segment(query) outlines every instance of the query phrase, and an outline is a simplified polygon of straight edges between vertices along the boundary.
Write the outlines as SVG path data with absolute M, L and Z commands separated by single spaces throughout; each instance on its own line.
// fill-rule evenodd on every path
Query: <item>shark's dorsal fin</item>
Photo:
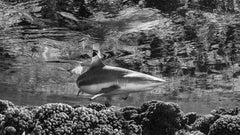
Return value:
M 102 61 L 101 59 L 101 55 L 99 46 L 93 45 L 92 60 L 91 64 L 90 69 L 92 68 L 101 67 L 105 66 Z
M 105 66 L 102 61 L 98 55 L 96 55 L 96 57 L 95 55 L 93 59 L 92 57 L 92 62 L 90 68 L 102 67 Z

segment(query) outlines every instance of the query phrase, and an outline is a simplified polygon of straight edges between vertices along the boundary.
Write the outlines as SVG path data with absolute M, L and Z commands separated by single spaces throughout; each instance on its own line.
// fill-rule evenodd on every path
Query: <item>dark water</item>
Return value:
M 7 30 L 1 36 L 1 45 L 7 46 L 9 52 L 4 54 L 1 52 L 0 67 L 0 99 L 9 100 L 18 105 L 41 105 L 47 103 L 59 102 L 74 105 L 81 104 L 85 105 L 91 103 L 88 99 L 89 95 L 76 96 L 78 89 L 75 82 L 77 75 L 71 75 L 69 72 L 65 71 L 75 66 L 71 64 L 50 64 L 43 61 L 47 60 L 56 59 L 60 57 L 66 56 L 69 58 L 71 56 L 77 56 L 77 54 L 89 51 L 87 47 L 79 43 L 79 39 L 76 32 L 72 32 L 68 30 L 53 28 L 37 30 L 30 28 L 18 28 Z M 205 114 L 218 107 L 231 107 L 240 106 L 240 78 L 227 78 L 223 75 L 214 75 L 216 76 L 190 77 L 175 77 L 165 78 L 168 82 L 163 86 L 152 91 L 141 93 L 132 93 L 126 101 L 113 100 L 113 105 L 120 106 L 126 106 L 130 105 L 137 106 L 141 106 L 144 102 L 152 100 L 160 100 L 178 103 L 184 112 L 196 112 Z M 97 102 L 104 103 L 104 100 L 100 98 L 95 101 Z M 10 58 L 6 57 L 15 52 L 14 58 Z M 105 63 L 107 64 L 117 66 L 112 63 Z M 27 34 L 29 38 L 25 38 Z M 66 41 L 60 41 L 64 39 Z

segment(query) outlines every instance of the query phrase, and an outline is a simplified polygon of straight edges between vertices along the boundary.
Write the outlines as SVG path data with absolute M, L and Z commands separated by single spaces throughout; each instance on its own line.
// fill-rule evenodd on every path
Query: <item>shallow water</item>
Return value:
M 14 59 L 11 58 L 1 57 L 0 62 L 0 99 L 9 100 L 18 105 L 40 105 L 48 103 L 59 102 L 74 105 L 85 105 L 91 103 L 88 99 L 89 95 L 84 95 L 76 96 L 78 89 L 75 82 L 77 75 L 72 75 L 64 69 L 70 69 L 75 66 L 71 64 L 50 64 L 43 61 L 47 60 L 56 59 L 63 56 L 75 56 L 81 51 L 89 52 L 88 48 L 81 44 L 77 46 L 70 46 L 70 49 L 65 46 L 78 44 L 77 32 L 72 32 L 65 29 L 43 29 L 39 30 L 22 28 L 24 29 L 17 27 L 16 29 L 12 29 L 2 35 L 1 40 L 2 43 L 9 46 L 9 48 L 17 52 L 22 52 Z M 198 78 L 177 77 L 165 78 L 169 82 L 160 88 L 147 92 L 130 94 L 129 98 L 125 101 L 114 100 L 112 105 L 121 106 L 141 106 L 144 102 L 152 100 L 160 100 L 178 103 L 184 112 L 196 112 L 206 114 L 219 107 L 231 107 L 240 106 L 240 79 L 224 79 L 224 76 L 218 75 L 214 76 L 205 76 Z M 96 102 L 104 103 L 104 100 L 101 98 L 96 100 Z M 117 66 L 112 63 L 105 63 L 107 64 Z M 26 33 L 29 37 L 25 39 Z M 47 33 L 49 38 L 45 38 Z M 64 39 L 66 40 L 64 42 L 60 41 Z M 20 31 L 15 31 L 17 28 Z
M 233 107 L 237 105 L 239 106 L 240 105 L 239 100 L 235 100 L 234 98 L 221 96 L 217 93 L 205 93 L 200 97 L 195 98 L 193 94 L 184 94 L 190 98 L 186 98 L 182 99 L 169 97 L 170 96 L 157 95 L 149 93 L 134 93 L 136 94 L 131 94 L 129 98 L 125 101 L 121 101 L 117 100 L 113 101 L 113 105 L 120 106 L 140 106 L 145 102 L 151 100 L 159 100 L 173 102 L 178 103 L 183 111 L 186 112 L 196 112 L 200 113 L 205 114 L 209 113 L 211 110 L 216 109 L 220 106 L 225 107 Z M 21 91 L 19 91 L 15 88 L 11 88 L 11 86 L 6 88 L 2 87 L 4 85 L 1 85 L 0 93 L 0 99 L 9 100 L 18 105 L 40 105 L 48 103 L 59 103 L 57 102 L 66 103 L 72 105 L 86 105 L 90 103 L 89 99 L 86 97 L 90 97 L 88 96 L 81 96 L 77 97 L 75 92 L 71 94 L 55 94 L 54 92 L 50 93 L 46 92 Z M 103 99 L 98 99 L 94 102 L 97 102 L 104 103 Z M 232 92 L 230 95 L 233 94 Z
M 3 70 L 0 75 L 1 80 L 0 87 L 0 99 L 9 100 L 18 105 L 40 105 L 48 103 L 53 103 L 57 102 L 66 103 L 72 105 L 85 105 L 90 103 L 89 99 L 90 95 L 82 94 L 84 95 L 76 96 L 78 89 L 75 83 L 76 75 L 71 76 L 65 71 L 60 71 L 55 69 L 60 66 L 58 64 L 54 64 L 50 65 L 42 63 L 33 63 L 26 67 L 22 67 L 17 69 L 13 72 L 9 72 L 12 68 L 3 72 Z M 139 93 L 132 93 L 126 101 L 117 99 L 113 100 L 113 105 L 120 106 L 141 106 L 144 102 L 152 100 L 160 100 L 165 101 L 174 102 L 180 105 L 181 109 L 185 112 L 196 112 L 204 114 L 208 113 L 212 110 L 217 108 L 221 106 L 224 107 L 234 107 L 240 105 L 240 92 L 235 89 L 211 89 L 209 90 L 201 88 L 196 88 L 190 91 L 173 91 L 167 90 L 168 86 L 175 80 L 169 80 L 168 79 L 169 83 L 162 87 L 156 89 L 152 91 Z M 104 98 L 100 98 L 95 101 L 96 102 L 104 103 Z M 236 83 L 239 82 L 239 79 L 235 79 Z

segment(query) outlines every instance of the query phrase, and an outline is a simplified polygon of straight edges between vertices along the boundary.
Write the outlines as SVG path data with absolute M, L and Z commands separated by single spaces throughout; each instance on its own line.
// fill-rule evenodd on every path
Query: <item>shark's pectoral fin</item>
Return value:
M 100 93 L 109 93 L 120 88 L 120 86 L 118 85 L 113 85 L 111 86 L 106 88 L 102 88 L 99 92 Z
M 101 96 L 106 95 L 111 92 L 120 88 L 121 87 L 117 85 L 113 85 L 111 86 L 106 88 L 102 88 L 97 94 L 90 98 L 90 100 L 92 100 L 96 99 L 96 98 Z
M 90 100 L 92 100 L 96 99 L 96 98 L 101 96 L 105 94 L 104 93 L 101 93 L 97 94 L 90 98 Z
M 78 97 L 81 92 L 82 94 L 82 91 L 79 87 L 79 90 L 77 94 Z

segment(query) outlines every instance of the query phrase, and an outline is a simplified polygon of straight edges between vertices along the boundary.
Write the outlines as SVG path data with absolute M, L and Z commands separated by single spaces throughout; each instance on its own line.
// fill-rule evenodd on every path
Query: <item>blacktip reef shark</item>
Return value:
M 101 96 L 106 97 L 107 99 L 105 103 L 106 105 L 110 105 L 109 103 L 111 100 L 112 96 L 117 95 L 124 95 L 126 96 L 122 99 L 127 99 L 129 93 L 141 92 L 151 90 L 157 87 L 165 82 L 165 80 L 146 74 L 127 69 L 118 67 L 110 66 L 103 64 L 103 63 L 100 57 L 100 51 L 98 50 L 94 50 L 93 48 L 93 53 L 92 62 L 89 69 L 78 77 L 76 82 L 79 89 L 78 96 L 80 92 L 84 92 L 93 95 L 89 100 L 93 100 Z
M 122 99 L 127 99 L 130 93 L 142 92 L 152 90 L 157 87 L 163 84 L 165 80 L 146 74 L 131 70 L 123 68 L 105 65 L 101 59 L 101 55 L 100 50 L 98 45 L 93 45 L 92 61 L 90 65 L 79 61 L 73 60 L 51 60 L 46 62 L 69 63 L 75 63 L 79 64 L 75 68 L 68 72 L 74 73 L 79 75 L 76 81 L 77 87 L 78 85 L 79 90 L 77 95 L 83 92 L 91 95 L 89 100 L 93 100 L 99 97 L 106 97 L 107 99 L 105 103 L 106 106 L 109 106 L 113 96 L 118 95 L 123 95 Z M 82 73 L 83 69 L 82 66 L 89 66 L 88 70 Z

